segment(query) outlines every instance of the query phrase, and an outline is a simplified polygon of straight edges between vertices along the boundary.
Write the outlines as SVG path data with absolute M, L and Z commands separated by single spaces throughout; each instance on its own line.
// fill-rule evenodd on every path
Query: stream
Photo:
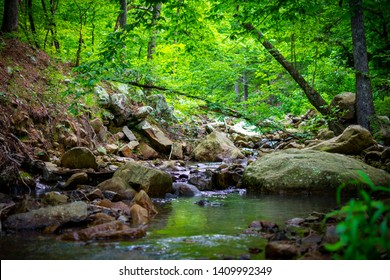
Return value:
M 146 237 L 133 241 L 114 241 L 73 242 L 56 240 L 56 235 L 44 235 L 34 232 L 23 232 L 16 234 L 0 235 L 0 259 L 24 259 L 28 260 L 51 259 L 55 260 L 62 259 L 70 260 L 75 259 L 114 259 L 118 260 L 133 259 L 171 259 L 264 259 L 264 248 L 266 240 L 255 235 L 243 234 L 244 231 L 253 220 L 265 220 L 275 222 L 282 228 L 288 219 L 299 217 L 305 218 L 313 211 L 324 212 L 336 206 L 335 198 L 328 196 L 305 196 L 251 195 L 234 192 L 223 196 L 218 193 L 202 192 L 202 197 L 180 198 L 164 201 L 154 201 L 159 213 L 151 223 Z M 195 203 L 202 199 L 206 199 L 211 202 L 209 205 L 201 206 Z

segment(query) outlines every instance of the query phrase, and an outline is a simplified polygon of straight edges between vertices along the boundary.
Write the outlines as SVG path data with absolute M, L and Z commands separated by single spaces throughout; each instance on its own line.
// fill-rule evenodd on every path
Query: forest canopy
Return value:
M 74 0 L 61 1 L 57 0 L 1 0 L 0 4 L 5 10 L 0 19 L 3 23 L 2 30 L 7 31 L 7 18 L 15 18 L 15 13 L 8 13 L 16 2 L 18 25 L 8 26 L 22 40 L 75 67 L 79 82 L 88 87 L 105 80 L 122 82 L 140 86 L 144 89 L 160 89 L 184 111 L 194 112 L 193 104 L 178 98 L 178 95 L 203 100 L 214 106 L 229 107 L 255 122 L 271 116 L 281 118 L 288 113 L 299 115 L 314 107 L 325 115 L 329 113 L 327 106 L 334 96 L 342 92 L 356 92 L 354 54 L 351 30 L 352 6 L 358 2 L 364 13 L 364 24 L 373 101 L 377 115 L 390 116 L 389 95 L 389 23 L 390 3 L 384 0 L 350 1 L 294 1 L 290 0 L 268 1 L 217 1 L 195 0 L 164 1 L 146 0 L 112 0 L 108 1 Z M 289 70 L 276 59 L 278 55 L 288 63 Z M 294 77 L 294 73 L 299 74 L 304 87 Z

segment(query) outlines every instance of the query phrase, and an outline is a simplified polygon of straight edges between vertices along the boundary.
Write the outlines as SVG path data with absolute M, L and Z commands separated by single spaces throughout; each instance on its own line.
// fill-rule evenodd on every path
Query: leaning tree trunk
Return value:
M 357 121 L 359 125 L 370 130 L 370 122 L 375 113 L 372 95 L 371 83 L 369 73 L 365 33 L 364 26 L 364 17 L 362 4 L 362 0 L 350 0 L 351 24 L 352 38 L 353 44 L 354 64 L 356 75 L 356 111 Z
M 5 33 L 17 32 L 18 30 L 18 0 L 5 0 L 4 5 L 3 21 L 2 24 L 1 31 Z
M 294 66 L 293 64 L 286 60 L 286 58 L 267 40 L 265 38 L 262 32 L 258 30 L 250 23 L 246 23 L 242 26 L 247 30 L 254 33 L 257 37 L 263 46 L 283 67 L 297 83 L 303 91 L 307 97 L 309 101 L 316 109 L 319 112 L 325 116 L 331 116 L 331 111 L 329 106 L 319 93 L 309 84 L 301 74 Z M 337 134 L 343 133 L 343 128 L 337 120 L 333 120 L 331 119 L 328 124 L 329 124 L 329 128 Z

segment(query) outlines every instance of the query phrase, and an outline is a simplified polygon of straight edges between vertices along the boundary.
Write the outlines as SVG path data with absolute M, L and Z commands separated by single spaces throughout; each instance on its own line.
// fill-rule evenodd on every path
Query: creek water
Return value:
M 80 242 L 58 241 L 54 235 L 46 235 L 28 232 L 0 236 L 0 259 L 25 259 L 29 260 L 42 259 L 139 259 L 222 259 L 228 258 L 241 259 L 264 259 L 264 252 L 253 254 L 256 248 L 263 249 L 267 241 L 257 236 L 242 233 L 253 220 L 265 220 L 272 221 L 283 227 L 287 219 L 298 217 L 306 218 L 312 211 L 327 211 L 336 206 L 335 198 L 330 196 L 308 196 L 250 195 L 235 193 L 225 195 L 214 194 L 206 198 L 211 204 L 202 207 L 195 203 L 205 197 L 180 198 L 162 202 L 155 201 L 159 213 L 151 223 L 146 237 L 133 241 L 104 241 Z

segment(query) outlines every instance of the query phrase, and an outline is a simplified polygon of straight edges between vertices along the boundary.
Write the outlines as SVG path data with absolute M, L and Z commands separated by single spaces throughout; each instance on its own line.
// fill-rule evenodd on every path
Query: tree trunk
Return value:
M 4 3 L 4 13 L 1 31 L 5 33 L 17 32 L 18 30 L 18 0 L 5 0 Z
M 42 0 L 41 1 L 42 6 L 47 27 L 47 30 L 46 35 L 44 41 L 44 48 L 45 50 L 48 39 L 49 33 L 51 33 L 52 37 L 52 43 L 56 49 L 57 52 L 61 51 L 60 50 L 60 44 L 57 38 L 56 24 L 55 21 L 55 15 L 58 5 L 58 1 L 55 1 L 51 0 L 50 3 L 50 14 L 48 13 L 45 2 L 46 1 Z
M 248 93 L 249 95 L 248 88 L 248 84 L 246 72 L 245 70 L 243 73 L 242 79 L 243 83 L 243 97 L 244 101 L 247 101 L 248 99 Z
M 374 116 L 375 112 L 372 95 L 371 83 L 369 73 L 367 53 L 365 32 L 364 27 L 364 17 L 362 4 L 362 0 L 350 0 L 351 23 L 352 39 L 353 43 L 354 59 L 354 66 L 356 74 L 356 112 L 358 124 L 367 129 L 371 130 L 370 125 L 370 119 Z
M 148 51 L 147 56 L 148 60 L 152 60 L 153 59 L 153 55 L 155 51 L 156 45 L 156 37 L 157 31 L 152 32 L 154 33 L 151 37 L 148 43 Z M 152 25 L 153 26 L 154 26 L 159 18 L 160 16 L 162 4 L 162 2 L 158 2 L 153 8 Z
M 288 62 L 285 58 L 270 42 L 265 39 L 263 34 L 258 30 L 256 30 L 252 24 L 249 23 L 244 25 L 246 29 L 252 32 L 257 36 L 261 43 L 272 56 L 288 71 L 291 76 L 298 84 L 304 92 L 308 98 L 310 102 L 321 114 L 325 115 L 329 115 L 330 111 L 327 103 L 317 91 L 309 85 L 309 84 L 299 72 L 293 65 L 292 63 Z
M 331 111 L 329 106 L 319 93 L 312 87 L 310 85 L 295 67 L 292 63 L 288 62 L 282 54 L 268 41 L 265 38 L 261 31 L 255 29 L 255 27 L 250 23 L 246 23 L 242 25 L 245 29 L 255 34 L 261 43 L 264 47 L 283 67 L 297 83 L 303 91 L 307 97 L 309 101 L 314 107 L 320 113 L 325 116 L 331 116 Z M 343 129 L 342 125 L 336 120 L 331 119 L 328 123 L 330 129 L 337 135 L 342 133 Z
M 127 23 L 127 0 L 120 0 L 120 4 L 121 12 L 119 18 L 119 24 L 120 28 L 124 29 L 126 27 Z
M 235 81 L 234 88 L 236 96 L 236 100 L 237 102 L 241 102 L 240 90 L 239 81 L 237 81 L 236 83 Z
M 33 16 L 33 8 L 32 1 L 34 0 L 27 0 L 27 10 L 30 26 L 31 31 L 33 35 L 33 39 L 36 47 L 39 48 L 38 38 L 37 37 L 35 24 Z

